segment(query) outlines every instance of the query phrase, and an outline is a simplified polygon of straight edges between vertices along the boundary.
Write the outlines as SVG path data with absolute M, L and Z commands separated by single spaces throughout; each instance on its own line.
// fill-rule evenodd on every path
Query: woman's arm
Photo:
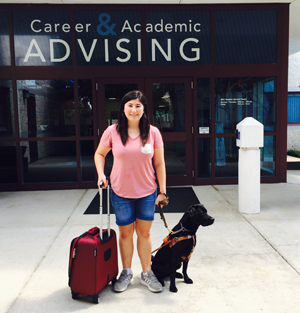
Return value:
M 111 149 L 109 148 L 104 147 L 100 142 L 99 144 L 96 151 L 94 155 L 94 160 L 96 168 L 98 175 L 97 187 L 99 188 L 99 185 L 102 180 L 105 184 L 105 188 L 107 186 L 106 177 L 104 173 L 105 158 L 107 154 Z
M 154 150 L 154 157 L 153 157 L 156 174 L 159 185 L 160 191 L 161 192 L 166 194 L 166 171 L 164 155 L 164 148 L 162 145 L 162 147 L 155 149 Z M 165 195 L 161 194 L 160 193 L 157 197 L 156 201 L 156 205 L 158 205 L 159 201 L 161 201 L 165 199 Z

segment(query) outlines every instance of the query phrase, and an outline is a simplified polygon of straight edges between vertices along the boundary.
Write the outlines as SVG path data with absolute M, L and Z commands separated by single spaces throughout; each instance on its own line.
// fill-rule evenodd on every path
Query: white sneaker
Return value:
M 164 289 L 163 288 L 161 284 L 156 277 L 152 270 L 150 270 L 146 273 L 148 273 L 148 276 L 142 274 L 141 272 L 141 278 L 140 283 L 145 286 L 147 286 L 150 291 L 153 292 L 160 292 Z
M 130 285 L 132 283 L 133 279 L 133 275 L 131 274 L 127 275 L 127 271 L 125 270 L 123 270 L 118 280 L 115 282 L 114 287 L 114 291 L 118 292 L 122 292 L 126 290 L 129 284 Z

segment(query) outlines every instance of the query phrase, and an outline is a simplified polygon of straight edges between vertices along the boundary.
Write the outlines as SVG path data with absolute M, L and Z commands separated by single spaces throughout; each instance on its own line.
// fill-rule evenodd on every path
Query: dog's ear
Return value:
M 189 225 L 190 223 L 190 219 L 194 217 L 195 216 L 195 212 L 196 210 L 193 204 L 192 206 L 190 206 L 181 219 L 180 222 L 184 224 L 185 225 Z
M 194 215 L 195 217 L 196 211 L 195 205 L 193 205 L 189 207 L 188 212 L 189 216 L 192 218 Z

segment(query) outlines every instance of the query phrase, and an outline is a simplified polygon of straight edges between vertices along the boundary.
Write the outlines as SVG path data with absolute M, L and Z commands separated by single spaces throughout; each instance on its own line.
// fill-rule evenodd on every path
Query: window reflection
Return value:
M 94 154 L 95 151 L 94 146 L 94 141 L 81 141 L 80 144 L 80 149 L 81 155 L 80 159 L 81 173 L 81 180 L 84 182 L 91 181 L 95 181 L 95 175 Z
M 198 138 L 198 178 L 211 178 L 211 138 Z
M 39 137 L 66 137 L 75 136 L 75 115 L 74 94 L 73 81 L 69 80 L 17 80 L 18 102 L 19 123 L 20 133 L 20 137 L 24 138 Z
M 264 136 L 264 147 L 260 148 L 261 152 L 261 175 L 262 177 L 271 176 L 275 176 L 275 137 L 273 136 Z
M 76 146 L 75 141 L 29 141 L 21 143 L 21 149 L 23 156 L 22 173 L 23 183 L 39 183 L 62 182 L 76 182 L 77 180 Z
M 153 106 L 154 110 L 153 124 L 159 128 L 163 132 L 181 132 L 185 131 L 185 94 L 184 83 L 169 83 L 171 84 L 154 83 L 152 87 Z
M 164 150 L 166 167 L 166 171 L 167 175 L 171 175 L 173 174 L 180 175 L 185 175 L 186 173 L 186 146 L 185 142 L 164 142 Z
M 246 117 L 253 117 L 264 125 L 264 131 L 275 131 L 276 117 L 275 118 L 276 104 L 276 97 L 275 88 L 276 82 L 274 77 L 247 77 L 245 78 L 217 78 L 215 81 L 215 91 L 216 103 L 215 122 L 216 133 L 234 133 L 237 124 Z
M 236 145 L 236 137 L 220 137 L 216 139 L 216 144 L 215 151 L 216 155 L 215 170 L 215 178 L 221 178 L 238 177 L 238 149 Z
M 216 143 L 216 165 L 219 166 L 225 166 L 226 164 L 226 153 L 225 142 L 224 137 L 217 137 L 216 140 L 215 145 Z
M 220 137 L 216 139 L 216 149 L 215 178 L 221 178 L 238 177 L 238 151 L 239 149 L 236 145 L 236 139 L 233 137 Z M 264 147 L 260 148 L 261 152 L 261 176 L 264 177 L 271 176 L 275 176 L 275 140 L 274 136 L 264 136 Z
M 93 117 L 92 96 L 92 81 L 90 80 L 78 80 L 78 101 L 80 120 L 80 136 L 93 136 Z
M 0 66 L 7 66 L 11 65 L 10 52 L 9 32 L 8 13 L 7 11 L 1 10 L 0 11 Z
M 0 137 L 14 137 L 15 135 L 14 114 L 13 97 L 12 92 L 12 82 L 7 80 L 0 80 L 0 100 L 1 98 L 0 105 Z
M 0 184 L 6 184 L 17 183 L 17 169 L 16 150 L 16 143 L 14 142 L 0 142 Z

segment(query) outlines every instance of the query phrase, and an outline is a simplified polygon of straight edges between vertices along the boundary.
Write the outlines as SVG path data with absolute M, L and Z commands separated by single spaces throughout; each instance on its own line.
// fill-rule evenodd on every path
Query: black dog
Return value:
M 214 218 L 208 215 L 205 207 L 201 204 L 196 204 L 189 207 L 177 225 L 172 229 L 173 233 L 169 235 L 169 239 L 165 238 L 164 242 L 154 257 L 152 257 L 152 270 L 163 287 L 165 285 L 163 279 L 166 277 L 170 276 L 170 292 L 178 292 L 175 283 L 175 278 L 184 278 L 185 283 L 190 284 L 194 282 L 188 277 L 187 272 L 188 262 L 192 252 L 196 244 L 196 232 L 199 226 L 208 226 L 214 224 Z M 183 275 L 175 271 L 181 267 L 181 263 L 183 263 Z

